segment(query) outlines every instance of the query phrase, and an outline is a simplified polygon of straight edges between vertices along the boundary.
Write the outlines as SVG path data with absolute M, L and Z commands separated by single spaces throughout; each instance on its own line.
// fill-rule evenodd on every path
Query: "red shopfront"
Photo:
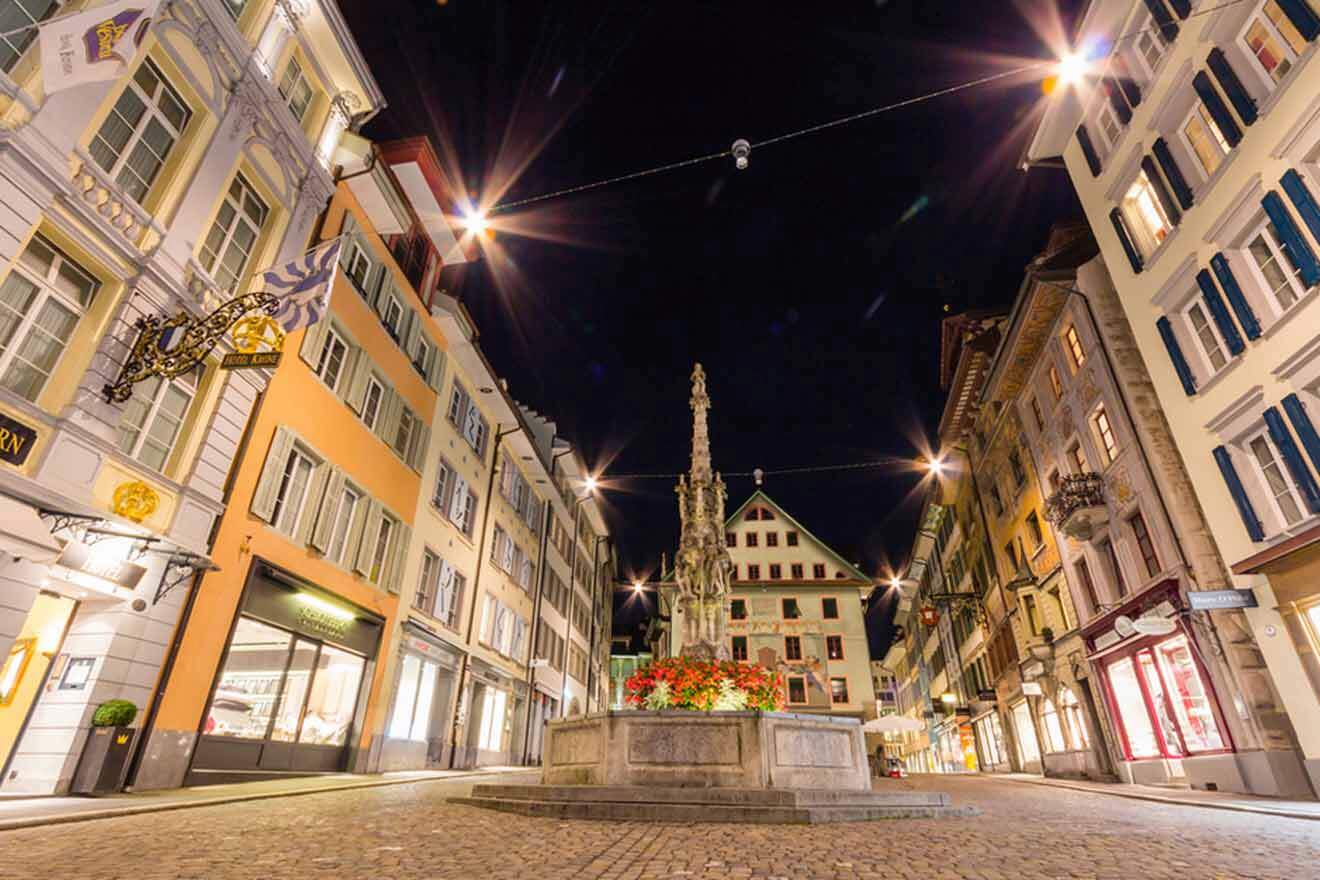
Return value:
M 1195 785 L 1201 775 L 1195 767 L 1203 759 L 1218 759 L 1233 754 L 1234 746 L 1197 638 L 1190 626 L 1176 582 L 1167 582 L 1105 615 L 1084 633 L 1091 658 L 1099 673 L 1104 701 L 1120 743 L 1122 774 L 1131 782 L 1150 783 L 1185 778 Z M 1135 621 L 1143 616 L 1167 619 L 1174 625 L 1173 631 L 1164 635 L 1144 635 L 1114 623 L 1122 616 Z M 1206 779 L 1218 775 L 1207 771 Z

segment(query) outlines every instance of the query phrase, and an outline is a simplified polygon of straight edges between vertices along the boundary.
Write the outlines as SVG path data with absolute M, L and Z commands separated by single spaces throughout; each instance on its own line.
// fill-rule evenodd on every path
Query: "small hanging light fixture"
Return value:
M 763 483 L 764 471 L 757 467 L 753 472 L 754 481 L 756 486 L 760 487 Z
M 733 143 L 731 148 L 731 152 L 735 160 L 735 165 L 738 170 L 745 170 L 748 166 L 751 147 L 750 143 L 745 139 L 740 138 Z

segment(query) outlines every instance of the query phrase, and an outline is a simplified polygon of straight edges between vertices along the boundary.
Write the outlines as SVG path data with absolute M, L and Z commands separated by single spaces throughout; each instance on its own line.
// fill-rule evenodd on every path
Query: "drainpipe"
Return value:
M 478 553 L 477 563 L 472 585 L 472 598 L 469 608 L 468 623 L 464 644 L 465 650 L 461 659 L 459 679 L 456 691 L 458 700 L 451 721 L 451 753 L 448 767 L 453 770 L 457 750 L 458 720 L 463 694 L 471 663 L 472 637 L 475 620 L 480 580 L 483 569 L 486 536 L 493 502 L 492 495 L 497 466 L 499 450 L 504 438 L 518 430 L 516 426 L 507 430 L 498 430 L 492 450 L 492 462 L 485 495 L 486 503 L 477 547 Z

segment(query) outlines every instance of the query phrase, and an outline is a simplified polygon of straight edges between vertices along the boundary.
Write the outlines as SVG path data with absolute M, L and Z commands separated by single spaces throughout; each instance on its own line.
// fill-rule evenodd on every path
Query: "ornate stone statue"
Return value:
M 690 474 L 679 479 L 677 489 L 681 526 L 680 544 L 675 558 L 675 571 L 682 630 L 682 655 L 695 658 L 728 660 L 730 656 L 726 629 L 732 563 L 724 541 L 726 487 L 719 475 L 712 470 L 707 418 L 710 403 L 703 368 L 697 363 L 692 374 L 692 395 L 690 400 L 694 421 Z

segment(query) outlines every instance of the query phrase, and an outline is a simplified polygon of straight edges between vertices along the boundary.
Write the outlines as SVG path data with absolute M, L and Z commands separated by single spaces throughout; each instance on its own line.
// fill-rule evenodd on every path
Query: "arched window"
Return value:
M 1059 752 L 1069 750 L 1064 737 L 1059 715 L 1054 703 L 1046 697 L 1040 704 L 1040 719 L 1046 740 L 1046 752 Z
M 1074 749 L 1084 749 L 1089 748 L 1089 736 L 1084 716 L 1079 701 L 1071 689 L 1065 687 L 1060 690 L 1059 700 L 1060 708 L 1065 718 Z

